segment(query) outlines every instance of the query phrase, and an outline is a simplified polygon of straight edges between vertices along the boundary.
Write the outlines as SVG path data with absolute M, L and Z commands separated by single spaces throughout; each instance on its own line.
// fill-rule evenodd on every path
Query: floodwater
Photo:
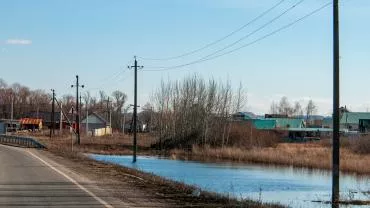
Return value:
M 275 202 L 292 207 L 324 207 L 331 207 L 331 205 L 314 202 L 312 201 L 330 201 L 331 197 L 331 172 L 322 170 L 312 170 L 304 168 L 281 167 L 273 166 L 249 164 L 223 163 L 208 163 L 191 161 L 173 160 L 155 157 L 138 157 L 137 163 L 133 165 L 131 156 L 101 155 L 91 154 L 90 157 L 96 160 L 117 164 L 146 172 L 151 173 L 170 179 L 188 184 L 195 185 L 201 189 L 233 196 L 239 198 L 248 198 L 265 202 Z M 363 193 L 370 191 L 370 177 L 341 174 L 340 182 L 341 188 L 341 199 L 354 200 L 370 200 L 370 195 Z M 366 206 L 346 206 L 342 205 L 341 207 L 368 207 Z

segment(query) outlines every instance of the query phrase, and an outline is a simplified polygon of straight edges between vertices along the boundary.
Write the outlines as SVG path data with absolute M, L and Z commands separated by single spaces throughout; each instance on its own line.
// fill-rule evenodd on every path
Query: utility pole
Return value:
M 62 135 L 63 127 L 63 113 L 62 104 L 61 102 L 60 109 L 60 133 L 58 134 Z
M 50 136 L 50 138 L 54 135 L 55 123 L 55 117 L 54 119 L 55 113 L 55 90 L 53 89 L 51 89 L 52 93 L 52 105 L 51 120 Z
M 340 102 L 339 104 L 340 98 L 339 100 L 340 94 L 339 90 L 340 85 L 339 80 L 340 69 L 339 64 L 340 66 L 339 60 L 340 56 L 339 51 L 339 10 L 338 6 L 339 4 L 338 0 L 334 0 L 333 5 L 333 137 L 332 160 L 332 208 L 339 208 L 340 195 L 339 193 L 340 187 L 339 181 L 340 159 L 340 145 L 339 118 L 340 114 L 339 110 Z
M 86 135 L 89 136 L 89 126 L 88 125 L 89 121 L 88 116 L 89 118 L 88 105 L 89 101 L 87 98 L 86 103 L 86 125 L 85 123 L 86 129 Z
M 133 163 L 135 163 L 137 159 L 136 160 L 137 148 L 137 72 L 138 68 L 142 69 L 144 67 L 142 66 L 138 66 L 138 64 L 135 56 L 134 66 L 130 66 L 127 68 L 134 68 L 134 75 L 135 73 L 134 80 L 134 102 L 133 119 L 133 128 L 134 132 L 133 145 Z
M 37 106 L 36 117 L 38 120 L 39 116 L 39 106 Z
M 80 113 L 79 106 L 79 87 L 84 88 L 84 85 L 80 85 L 79 82 L 79 77 L 80 76 L 76 75 L 76 85 L 71 85 L 72 89 L 74 87 L 76 87 L 76 120 L 75 122 L 76 126 L 76 130 L 77 142 L 79 146 L 80 144 L 80 128 L 79 124 L 80 122 L 79 111 Z
M 107 103 L 106 104 L 107 112 L 106 117 L 106 121 L 110 120 L 109 121 L 110 123 L 109 124 L 111 128 L 111 125 L 110 112 L 109 101 L 110 103 L 109 95 L 108 98 L 106 101 Z M 105 134 L 107 134 L 107 123 L 105 126 Z
M 11 98 L 11 121 L 10 119 L 11 130 L 13 133 L 13 126 L 14 112 L 14 96 L 12 93 Z
M 110 104 L 109 116 L 109 120 L 110 126 L 111 136 L 113 136 L 112 121 L 112 104 Z
M 14 95 L 11 95 L 11 123 L 14 118 Z
M 79 122 L 79 129 L 81 126 L 81 118 L 82 104 L 82 97 L 80 94 L 79 99 L 79 108 L 80 110 L 76 113 L 79 113 L 79 119 L 80 117 Z

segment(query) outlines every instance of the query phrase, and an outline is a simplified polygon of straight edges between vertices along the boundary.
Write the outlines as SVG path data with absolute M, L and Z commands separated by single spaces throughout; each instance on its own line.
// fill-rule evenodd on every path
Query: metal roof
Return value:
M 20 119 L 20 124 L 25 125 L 38 125 L 42 124 L 43 119 L 42 121 L 42 119 L 32 118 L 24 118 Z
M 93 112 L 88 115 L 88 123 L 90 124 L 94 123 L 105 124 L 109 124 L 109 122 L 101 116 L 95 112 Z M 87 120 L 87 118 L 85 118 L 81 120 L 81 123 L 85 124 Z
M 271 129 L 275 129 L 276 125 L 276 121 L 274 120 L 257 119 L 256 120 L 252 120 L 252 122 L 255 128 L 258 129 L 263 130 L 261 129 L 267 130 Z
M 341 117 L 340 122 L 340 124 L 358 124 L 360 119 L 365 119 L 370 120 L 370 113 L 368 112 L 344 112 Z

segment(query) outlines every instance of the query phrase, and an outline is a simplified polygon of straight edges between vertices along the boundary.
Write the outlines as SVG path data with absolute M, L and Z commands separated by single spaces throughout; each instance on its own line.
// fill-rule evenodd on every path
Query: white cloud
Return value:
M 32 41 L 31 40 L 23 39 L 8 39 L 7 41 L 6 39 L 6 44 L 13 45 L 28 45 L 32 44 Z

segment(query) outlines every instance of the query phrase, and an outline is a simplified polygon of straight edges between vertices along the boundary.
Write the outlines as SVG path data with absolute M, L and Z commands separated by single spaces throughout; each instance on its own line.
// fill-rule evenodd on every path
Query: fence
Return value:
M 22 146 L 32 148 L 40 148 L 42 149 L 46 147 L 35 140 L 34 139 L 20 136 L 6 135 L 0 135 L 0 143 L 3 144 L 8 144 Z
M 111 127 L 105 127 L 107 128 L 94 129 L 93 132 L 93 136 L 99 136 L 110 135 L 112 134 L 112 130 Z

